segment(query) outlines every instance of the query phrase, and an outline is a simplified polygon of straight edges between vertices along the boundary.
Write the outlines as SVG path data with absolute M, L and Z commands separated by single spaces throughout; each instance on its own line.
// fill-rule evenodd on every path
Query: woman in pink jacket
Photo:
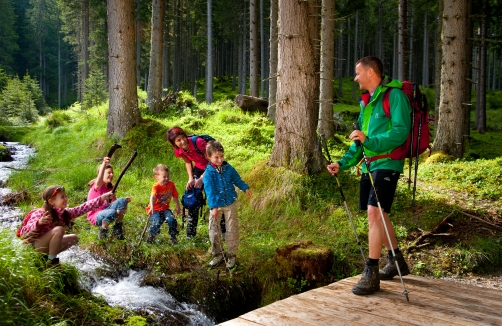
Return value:
M 43 204 L 42 208 L 31 210 L 24 219 L 22 225 L 18 230 L 16 234 L 26 243 L 31 243 L 35 250 L 47 255 L 48 265 L 54 265 L 59 263 L 57 256 L 60 252 L 66 250 L 78 242 L 78 236 L 74 234 L 65 235 L 65 230 L 75 218 L 84 214 L 99 206 L 106 200 L 110 200 L 113 196 L 112 192 L 106 193 L 94 199 L 72 208 L 67 208 L 68 200 L 64 187 L 57 185 L 46 187 L 42 194 Z

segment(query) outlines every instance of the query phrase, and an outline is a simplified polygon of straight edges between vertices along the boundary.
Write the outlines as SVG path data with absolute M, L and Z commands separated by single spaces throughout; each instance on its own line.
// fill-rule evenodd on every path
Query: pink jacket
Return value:
M 195 167 L 200 168 L 198 169 L 204 170 L 209 162 L 205 156 L 207 142 L 201 137 L 197 137 L 196 141 L 197 147 L 203 154 L 198 153 L 194 146 L 190 136 L 188 138 L 189 147 L 189 151 L 185 151 L 181 148 L 174 148 L 174 153 L 176 157 L 181 158 L 187 163 L 194 162 Z
M 39 224 L 38 222 L 45 212 L 44 208 L 35 209 L 29 212 L 25 218 L 21 227 L 17 233 L 20 238 L 24 240 L 24 243 L 30 243 L 36 241 L 41 236 L 48 232 L 58 225 L 63 225 L 63 220 L 62 215 L 65 210 L 69 213 L 71 222 L 77 217 L 82 215 L 97 207 L 101 204 L 100 197 L 94 199 L 86 202 L 76 207 L 63 209 L 55 208 L 59 219 L 59 223 Z

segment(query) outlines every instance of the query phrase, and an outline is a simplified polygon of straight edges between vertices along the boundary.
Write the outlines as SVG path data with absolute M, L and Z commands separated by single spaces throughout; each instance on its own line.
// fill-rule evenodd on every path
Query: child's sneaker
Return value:
M 218 254 L 213 257 L 213 259 L 209 262 L 208 266 L 212 268 L 218 266 L 223 260 L 223 256 L 222 254 Z
M 115 222 L 114 226 L 113 227 L 113 235 L 119 240 L 125 240 L 125 238 L 123 232 L 123 223 L 121 222 Z
M 107 228 L 103 228 L 101 226 L 98 232 L 98 240 L 106 239 L 108 236 L 108 230 Z
M 229 270 L 235 267 L 236 263 L 236 256 L 234 255 L 229 255 L 227 260 L 226 263 L 226 268 Z

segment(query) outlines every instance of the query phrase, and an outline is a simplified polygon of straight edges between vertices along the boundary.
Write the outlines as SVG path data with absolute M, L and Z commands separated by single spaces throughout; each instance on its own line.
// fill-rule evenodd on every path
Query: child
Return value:
M 119 240 L 124 240 L 125 238 L 123 234 L 123 218 L 131 198 L 116 198 L 114 193 L 110 199 L 105 201 L 101 206 L 89 212 L 87 218 L 92 225 L 99 226 L 98 239 L 103 239 L 107 238 L 109 224 L 115 221 L 112 234 Z M 88 200 L 90 200 L 100 196 L 105 193 L 109 192 L 113 187 L 112 181 L 114 175 L 112 166 L 109 163 L 111 158 L 107 157 L 103 157 L 103 163 L 99 166 L 98 171 L 97 178 L 90 181 L 87 185 L 91 188 L 88 193 Z
M 203 179 L 206 191 L 208 203 L 210 209 L 209 230 L 209 234 L 211 245 L 211 252 L 214 257 L 209 263 L 209 267 L 214 267 L 220 264 L 224 258 L 220 231 L 219 226 L 222 214 L 224 214 L 226 229 L 226 242 L 228 250 L 228 254 L 226 258 L 226 268 L 230 269 L 234 267 L 236 262 L 236 256 L 239 240 L 239 229 L 236 200 L 237 196 L 234 185 L 246 193 L 248 198 L 252 197 L 248 185 L 243 181 L 235 169 L 228 163 L 224 159 L 224 150 L 222 144 L 216 141 L 209 141 L 206 150 L 206 154 L 210 162 L 207 166 Z
M 181 209 L 177 191 L 174 183 L 169 178 L 169 168 L 163 164 L 158 164 L 153 170 L 154 176 L 157 181 L 153 186 L 150 198 L 150 202 L 146 210 L 147 213 L 150 217 L 151 226 L 150 227 L 149 235 L 146 241 L 150 243 L 154 242 L 155 238 L 160 232 L 161 225 L 167 220 L 169 227 L 169 231 L 171 244 L 176 244 L 176 237 L 178 233 L 177 228 L 177 222 L 169 207 L 169 205 L 172 197 L 176 205 L 175 214 L 180 214 Z
M 107 192 L 98 197 L 84 203 L 79 206 L 72 208 L 67 208 L 68 200 L 64 187 L 56 185 L 47 187 L 43 192 L 42 197 L 44 207 L 30 211 L 25 218 L 21 227 L 16 234 L 27 243 L 31 243 L 36 251 L 47 254 L 47 265 L 57 265 L 59 262 L 58 254 L 63 251 L 66 250 L 78 242 L 78 236 L 74 234 L 64 235 L 66 229 L 75 218 L 82 215 L 99 206 L 104 202 L 111 199 L 114 195 L 110 192 Z

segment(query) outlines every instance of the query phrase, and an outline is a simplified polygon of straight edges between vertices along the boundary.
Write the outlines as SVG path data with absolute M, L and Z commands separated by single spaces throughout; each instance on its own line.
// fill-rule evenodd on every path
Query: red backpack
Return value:
M 369 158 L 370 163 L 371 162 L 381 158 L 386 158 L 388 157 L 394 160 L 401 160 L 407 158 L 411 159 L 416 158 L 428 149 L 431 150 L 430 143 L 431 137 L 431 133 L 429 129 L 429 120 L 427 98 L 420 90 L 418 84 L 406 80 L 402 82 L 401 89 L 409 100 L 412 109 L 411 112 L 411 125 L 410 132 L 405 142 L 400 146 L 396 148 L 389 154 L 380 155 Z M 392 88 L 388 88 L 384 94 L 382 105 L 386 116 L 390 118 L 390 103 L 389 99 Z
M 37 209 L 33 209 L 27 214 L 23 220 L 23 222 L 22 224 L 16 232 L 16 235 L 17 237 L 21 237 L 21 229 L 27 224 L 30 219 L 32 215 Z

